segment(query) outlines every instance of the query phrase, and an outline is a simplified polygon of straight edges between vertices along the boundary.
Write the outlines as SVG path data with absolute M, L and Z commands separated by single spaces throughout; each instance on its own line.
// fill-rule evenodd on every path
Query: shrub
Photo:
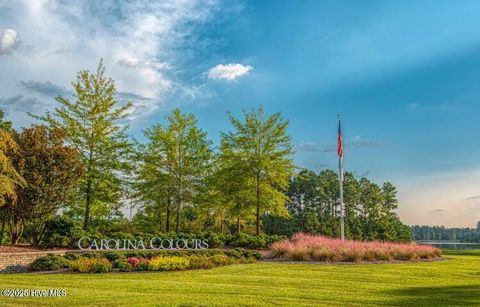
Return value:
M 236 260 L 225 255 L 219 254 L 211 257 L 212 261 L 215 265 L 216 266 L 220 266 L 229 265 L 237 262 Z
M 78 253 L 66 253 L 64 256 L 65 259 L 70 260 L 75 260 L 81 257 Z
M 36 259 L 31 263 L 28 266 L 28 270 L 33 271 L 47 271 L 58 270 L 62 268 L 68 268 L 69 266 L 69 261 L 63 257 L 51 254 L 49 254 L 46 256 L 40 257 Z
M 408 260 L 422 258 L 434 258 L 440 256 L 440 251 L 432 246 L 420 246 L 411 244 L 389 243 L 374 241 L 369 242 L 333 239 L 321 236 L 301 234 L 303 233 L 295 234 L 291 239 L 273 243 L 271 249 L 270 258 L 294 260 L 299 261 L 307 261 L 311 260 L 318 261 L 342 261 L 346 262 L 369 261 Z
M 189 259 L 186 257 L 171 256 L 173 257 L 158 257 L 152 258 L 149 262 L 149 267 L 148 265 L 149 270 L 160 271 L 180 270 L 184 270 L 188 268 L 189 264 Z
M 205 236 L 205 238 L 210 246 L 208 247 L 219 248 L 223 248 L 226 242 L 225 236 L 214 233 L 210 233 Z
M 209 269 L 214 267 L 216 265 L 211 261 L 211 257 L 203 255 L 204 256 L 189 256 L 189 269 Z
M 39 245 L 45 248 L 52 247 L 67 247 L 74 232 L 74 223 L 68 218 L 64 216 L 57 216 L 50 220 L 45 223 L 45 230 L 40 240 Z
M 282 240 L 286 238 L 285 236 L 271 235 L 267 235 L 263 234 L 259 235 L 252 235 L 244 233 L 240 233 L 230 237 L 232 238 L 228 241 L 229 245 L 237 247 L 260 248 L 266 248 L 271 244 L 276 241 Z
M 149 261 L 147 259 L 143 258 L 139 258 L 137 263 L 135 264 L 134 269 L 136 271 L 147 271 L 149 267 Z
M 110 261 L 115 261 L 119 259 L 124 259 L 126 258 L 125 253 L 114 251 L 116 252 L 108 252 L 104 253 L 104 257 L 108 259 Z
M 105 258 L 80 258 L 70 262 L 70 270 L 85 273 L 93 272 L 98 273 L 102 273 L 111 271 L 112 266 L 109 260 Z
M 128 263 L 133 267 L 135 267 L 138 262 L 139 262 L 139 258 L 135 257 L 129 257 L 127 260 Z
M 80 257 L 87 258 L 102 258 L 100 257 L 104 254 L 102 253 L 90 252 L 84 252 L 86 253 L 82 253 L 81 252 Z
M 124 258 L 119 258 L 121 259 L 116 259 L 113 263 L 113 268 L 118 269 L 123 272 L 128 272 L 132 270 L 132 265 Z

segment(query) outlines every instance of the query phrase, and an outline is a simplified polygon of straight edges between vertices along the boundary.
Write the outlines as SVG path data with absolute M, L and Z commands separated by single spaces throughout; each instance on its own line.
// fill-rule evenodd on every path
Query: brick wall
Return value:
M 0 273 L 8 273 L 25 272 L 27 265 L 34 261 L 36 258 L 48 255 L 46 254 L 64 255 L 66 251 L 41 251 L 39 252 L 29 252 L 7 253 L 0 253 Z

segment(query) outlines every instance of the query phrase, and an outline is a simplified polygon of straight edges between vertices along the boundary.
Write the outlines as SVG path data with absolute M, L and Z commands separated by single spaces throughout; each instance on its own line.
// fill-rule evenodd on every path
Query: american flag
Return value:
M 338 140 L 337 149 L 337 153 L 339 157 L 343 157 L 343 142 L 341 128 L 341 121 L 339 117 L 338 126 Z

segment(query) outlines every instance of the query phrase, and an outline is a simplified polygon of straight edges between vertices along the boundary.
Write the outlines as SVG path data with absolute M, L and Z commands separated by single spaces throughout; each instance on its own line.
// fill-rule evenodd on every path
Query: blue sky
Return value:
M 295 160 L 298 165 L 317 170 L 336 167 L 336 155 L 331 149 L 336 140 L 336 113 L 344 116 L 345 162 L 346 169 L 380 182 L 391 181 L 398 187 L 400 201 L 399 214 L 408 224 L 441 224 L 449 226 L 474 226 L 480 218 L 480 141 L 478 135 L 478 121 L 480 114 L 480 2 L 474 1 L 403 1 L 202 1 L 176 0 L 160 2 L 88 1 L 0 1 L 0 106 L 18 126 L 27 126 L 33 121 L 24 112 L 42 113 L 55 107 L 54 96 L 59 94 L 70 95 L 70 83 L 79 69 L 94 68 L 100 57 L 105 59 L 107 71 L 117 82 L 120 100 L 133 99 L 136 107 L 130 119 L 131 133 L 141 140 L 141 130 L 158 121 L 175 106 L 196 115 L 200 124 L 216 142 L 220 131 L 229 129 L 226 111 L 239 115 L 242 109 L 248 110 L 262 104 L 268 112 L 280 112 L 290 120 L 290 129 L 296 148 Z

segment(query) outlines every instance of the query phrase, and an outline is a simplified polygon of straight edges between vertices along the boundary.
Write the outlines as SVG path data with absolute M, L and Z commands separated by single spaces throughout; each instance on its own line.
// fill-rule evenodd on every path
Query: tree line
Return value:
M 286 194 L 288 198 L 286 205 L 290 217 L 265 216 L 264 225 L 266 233 L 290 235 L 297 232 L 319 233 L 329 236 L 338 237 L 340 232 L 339 223 L 340 210 L 339 201 L 339 183 L 338 174 L 331 170 L 324 170 L 317 174 L 309 170 L 301 170 L 291 181 Z M 348 238 L 360 240 L 402 241 L 408 243 L 411 239 L 410 229 L 401 222 L 396 212 L 398 205 L 396 187 L 387 181 L 381 187 L 366 178 L 356 179 L 352 173 L 346 172 L 344 176 L 345 232 Z
M 419 241 L 427 240 L 440 241 L 455 241 L 476 243 L 480 243 L 480 221 L 479 221 L 476 228 L 447 228 L 443 226 L 418 226 L 420 225 L 411 226 L 411 230 L 412 234 L 414 240 Z
M 129 223 L 129 231 L 170 232 L 216 231 L 221 232 L 249 232 L 260 234 L 262 230 L 272 233 L 312 232 L 333 236 L 338 235 L 338 177 L 333 171 L 326 170 L 319 173 L 299 169 L 294 165 L 292 140 L 287 132 L 288 122 L 280 113 L 268 114 L 261 108 L 243 112 L 241 119 L 228 114 L 232 129 L 221 133 L 218 149 L 214 147 L 206 132 L 199 128 L 195 116 L 176 109 L 166 116 L 164 123 L 157 123 L 143 132 L 147 142 L 140 144 L 128 135 L 127 117 L 131 111 L 133 103 L 120 104 L 116 99 L 115 81 L 105 76 L 105 68 L 101 60 L 96 71 L 81 70 L 73 84 L 73 98 L 56 96 L 57 107 L 46 115 L 29 114 L 42 123 L 17 131 L 0 113 L 0 185 L 1 237 L 8 230 L 13 244 L 22 239 L 37 245 L 45 233 L 49 220 L 58 215 L 71 218 L 87 232 L 101 223 L 123 219 L 121 209 L 126 204 L 137 207 L 138 211 Z M 355 179 L 351 172 L 345 175 L 345 193 L 347 237 L 368 240 L 372 239 L 404 241 L 409 237 L 395 212 L 397 204 L 395 187 L 387 182 L 381 188 L 365 178 Z

